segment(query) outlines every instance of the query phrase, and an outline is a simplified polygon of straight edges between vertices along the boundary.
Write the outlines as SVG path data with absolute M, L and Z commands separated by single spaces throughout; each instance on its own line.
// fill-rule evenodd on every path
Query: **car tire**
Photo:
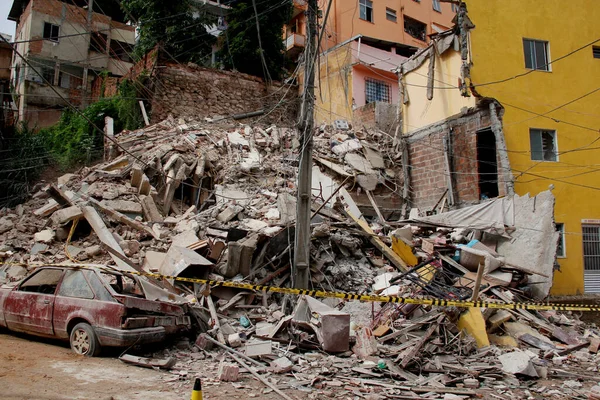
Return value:
M 76 354 L 89 357 L 97 356 L 100 352 L 100 345 L 96 334 L 92 326 L 86 323 L 78 323 L 72 330 L 70 334 L 70 344 L 71 348 Z

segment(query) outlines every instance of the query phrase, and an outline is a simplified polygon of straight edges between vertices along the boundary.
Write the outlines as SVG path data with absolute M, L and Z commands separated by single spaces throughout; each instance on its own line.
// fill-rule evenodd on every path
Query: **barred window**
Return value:
M 370 78 L 365 78 L 365 86 L 366 104 L 377 101 L 391 103 L 391 90 L 390 85 L 382 81 Z

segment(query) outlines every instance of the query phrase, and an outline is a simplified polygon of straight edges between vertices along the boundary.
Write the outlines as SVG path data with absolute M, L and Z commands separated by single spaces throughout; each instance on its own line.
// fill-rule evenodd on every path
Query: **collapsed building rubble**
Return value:
M 297 298 L 271 293 L 181 281 L 172 277 L 241 282 L 279 287 L 291 287 L 294 234 L 296 174 L 299 143 L 293 129 L 242 125 L 224 121 L 171 119 L 131 132 L 121 132 L 108 144 L 111 157 L 99 165 L 64 176 L 37 191 L 28 203 L 0 211 L 0 257 L 6 264 L 0 267 L 0 282 L 16 282 L 37 265 L 66 262 L 103 264 L 131 272 L 159 274 L 142 279 L 146 297 L 190 305 L 198 328 L 192 340 L 148 357 L 123 355 L 123 362 L 172 370 L 178 379 L 164 378 L 168 384 L 178 388 L 198 373 L 213 382 L 236 382 L 245 370 L 278 394 L 285 387 L 308 391 L 312 399 L 344 392 L 350 398 L 464 398 L 477 395 L 506 400 L 516 389 L 531 397 L 572 396 L 584 394 L 580 381 L 596 378 L 600 330 L 579 320 L 576 314 L 551 311 L 439 308 L 424 305 L 389 303 L 364 303 L 335 299 Z M 314 288 L 337 292 L 509 303 L 545 299 L 551 284 L 557 237 L 553 228 L 553 193 L 490 200 L 473 207 L 430 215 L 413 209 L 409 218 L 401 221 L 401 165 L 394 139 L 383 132 L 321 127 L 315 137 L 311 255 L 311 280 Z M 537 385 L 535 379 L 554 379 L 562 386 Z M 216 361 L 213 368 L 198 363 L 206 359 Z

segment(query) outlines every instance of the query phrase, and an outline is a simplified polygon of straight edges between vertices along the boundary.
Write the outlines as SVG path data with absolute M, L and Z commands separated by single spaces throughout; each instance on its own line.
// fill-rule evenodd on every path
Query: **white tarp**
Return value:
M 414 218 L 410 219 L 415 222 L 422 223 L 438 227 L 465 228 L 481 230 L 490 233 L 504 236 L 506 233 L 506 227 L 512 227 L 515 225 L 514 210 L 514 198 L 498 198 L 500 199 L 491 200 L 484 203 L 440 214 L 429 216 Z
M 555 228 L 554 219 L 554 197 L 551 191 L 543 191 L 533 198 L 528 195 L 496 199 L 477 205 L 432 216 L 412 218 L 411 221 L 438 227 L 463 228 L 481 230 L 486 232 L 503 236 L 498 242 L 496 250 L 499 255 L 503 256 L 508 267 L 518 269 L 532 274 L 529 278 L 534 297 L 542 299 L 548 296 L 552 284 L 558 239 L 559 235 Z

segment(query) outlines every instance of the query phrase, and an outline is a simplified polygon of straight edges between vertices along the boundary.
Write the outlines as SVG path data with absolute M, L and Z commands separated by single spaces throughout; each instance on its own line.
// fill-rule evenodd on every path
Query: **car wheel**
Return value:
M 89 357 L 98 355 L 100 351 L 100 345 L 94 330 L 88 323 L 78 323 L 72 330 L 70 336 L 70 345 L 72 350 L 77 354 Z

